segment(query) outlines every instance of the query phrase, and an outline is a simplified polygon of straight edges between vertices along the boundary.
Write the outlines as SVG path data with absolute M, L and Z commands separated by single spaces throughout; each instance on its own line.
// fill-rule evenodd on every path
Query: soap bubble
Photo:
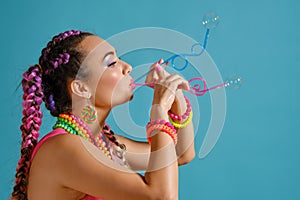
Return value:
M 220 21 L 220 17 L 216 14 L 218 13 L 213 12 L 209 12 L 207 13 L 203 16 L 203 18 L 202 23 L 206 29 L 212 29 L 216 27 L 219 23 Z
M 225 82 L 225 87 L 231 89 L 235 90 L 240 88 L 242 84 L 242 78 L 240 76 L 236 75 L 232 75 L 228 76 L 228 77 Z

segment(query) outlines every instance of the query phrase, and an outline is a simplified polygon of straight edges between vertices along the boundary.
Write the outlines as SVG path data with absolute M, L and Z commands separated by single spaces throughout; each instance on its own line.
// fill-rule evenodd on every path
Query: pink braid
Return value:
M 23 96 L 23 101 L 22 105 L 23 109 L 23 113 L 22 124 L 20 128 L 22 132 L 22 136 L 21 157 L 18 163 L 16 170 L 15 181 L 15 185 L 12 194 L 11 200 L 15 199 L 22 200 L 27 200 L 27 190 L 28 178 L 30 167 L 30 159 L 34 148 L 37 142 L 39 135 L 38 131 L 39 131 L 42 121 L 42 113 L 40 107 L 42 100 L 44 96 L 42 90 L 42 82 L 41 75 L 42 77 L 41 69 L 38 65 L 34 65 L 29 68 L 23 75 L 22 85 L 24 93 Z

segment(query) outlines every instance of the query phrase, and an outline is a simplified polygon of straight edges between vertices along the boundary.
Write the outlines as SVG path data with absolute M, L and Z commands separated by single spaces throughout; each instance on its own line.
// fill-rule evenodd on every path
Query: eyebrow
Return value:
M 114 55 L 114 53 L 115 52 L 112 51 L 108 52 L 104 55 L 103 60 L 103 62 L 105 58 L 109 55 Z

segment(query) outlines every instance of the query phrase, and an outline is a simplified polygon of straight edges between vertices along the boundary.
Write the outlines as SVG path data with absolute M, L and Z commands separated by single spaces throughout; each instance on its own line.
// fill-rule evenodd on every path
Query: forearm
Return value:
M 165 199 L 178 199 L 178 166 L 176 152 L 172 138 L 164 132 L 156 130 L 152 132 L 151 141 L 151 151 L 147 168 L 147 171 L 145 175 L 145 180 L 148 184 L 152 186 L 153 189 L 158 189 L 153 192 L 159 193 L 165 195 Z M 159 119 L 160 120 L 162 119 L 167 120 L 167 113 L 160 114 L 159 112 L 151 112 L 151 119 L 155 120 Z M 160 109 L 156 106 L 153 106 L 151 111 L 156 109 Z
M 181 128 L 177 128 L 177 137 L 178 141 L 176 147 L 176 151 L 178 158 L 178 164 L 180 165 L 185 164 L 189 162 L 193 159 L 195 155 L 194 142 L 194 132 L 193 123 L 191 122 L 185 127 Z M 184 98 L 184 96 L 181 90 L 177 90 L 176 94 L 176 98 L 172 106 L 170 111 L 175 114 L 180 116 L 184 114 L 186 112 L 187 108 L 187 104 Z M 186 119 L 181 122 L 182 124 Z M 175 122 L 179 122 L 181 121 L 177 121 Z
M 152 137 L 151 138 L 152 142 L 151 143 L 151 151 L 148 164 L 147 171 L 145 174 L 145 179 L 146 183 L 152 187 L 155 193 L 166 196 L 161 199 L 178 199 L 178 164 L 177 160 L 176 153 L 172 139 L 164 132 L 161 132 Z

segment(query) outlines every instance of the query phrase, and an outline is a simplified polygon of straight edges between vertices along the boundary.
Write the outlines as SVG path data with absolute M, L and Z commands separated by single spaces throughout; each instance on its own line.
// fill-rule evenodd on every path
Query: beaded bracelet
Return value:
M 175 114 L 170 111 L 168 111 L 169 117 L 173 119 L 174 120 L 184 120 L 190 116 L 191 108 L 190 100 L 185 96 L 184 97 L 187 104 L 187 108 L 186 112 L 182 115 L 180 116 Z
M 153 120 L 148 123 L 146 127 L 147 133 L 147 138 L 150 145 L 151 141 L 151 132 L 155 130 L 159 130 L 164 132 L 171 136 L 175 145 L 177 142 L 177 137 L 176 130 L 170 123 L 165 121 L 166 120 Z
M 176 128 L 184 128 L 185 127 L 191 122 L 193 114 L 192 111 L 191 111 L 189 115 L 187 120 L 183 123 L 181 124 L 182 123 L 177 123 L 173 121 L 171 117 L 169 117 L 169 119 L 172 125 Z
M 169 127 L 165 125 L 159 124 L 155 125 L 153 125 L 147 129 L 147 138 L 150 145 L 151 141 L 151 132 L 155 130 L 159 130 L 166 133 L 171 136 L 171 137 L 173 140 L 174 144 L 177 144 L 177 136 L 176 132 L 175 132 Z
M 176 133 L 176 129 L 174 127 L 170 122 L 163 120 L 151 120 L 151 121 L 147 123 L 146 129 L 153 125 L 160 124 L 165 125 L 169 127 Z

